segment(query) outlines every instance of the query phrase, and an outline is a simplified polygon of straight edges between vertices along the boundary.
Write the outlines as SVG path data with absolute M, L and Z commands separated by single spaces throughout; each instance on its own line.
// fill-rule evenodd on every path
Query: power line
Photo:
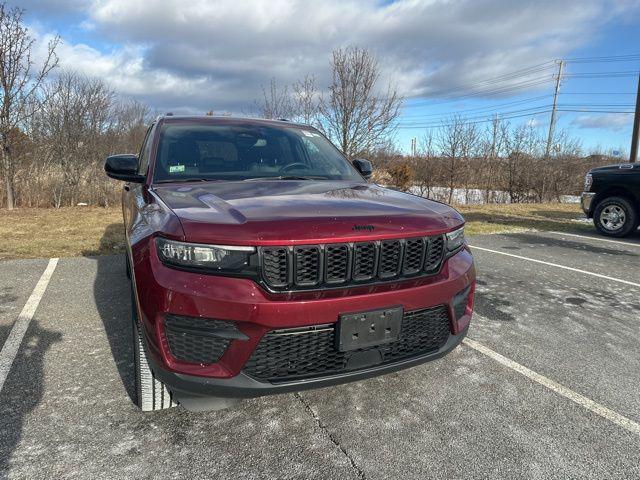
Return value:
M 455 123 L 434 123 L 430 124 L 409 126 L 405 126 L 401 125 L 397 127 L 400 129 L 425 129 L 437 127 L 445 127 L 455 125 Z M 552 109 L 542 110 L 542 111 L 509 116 L 500 115 L 500 121 L 515 118 L 528 117 L 532 117 L 537 115 L 549 113 Z M 495 121 L 495 117 L 491 117 L 484 120 L 472 121 L 463 123 L 467 124 L 477 124 Z
M 640 54 L 629 54 L 625 55 L 613 56 L 589 57 L 585 57 L 571 58 L 565 59 L 565 62 L 576 63 L 599 63 L 618 62 L 622 62 L 635 61 L 640 60 Z
M 632 114 L 635 112 L 633 111 L 624 111 L 604 110 L 582 109 L 558 109 L 558 111 L 566 112 L 587 113 L 602 113 L 625 114 Z
M 628 103 L 610 103 L 612 104 L 598 103 L 591 104 L 585 103 L 565 103 L 557 105 L 558 111 L 571 111 L 568 109 L 581 109 L 578 111 L 600 111 L 611 112 L 611 110 L 598 110 L 598 109 L 618 107 L 632 107 L 636 104 Z M 463 111 L 457 111 L 448 114 L 442 113 L 411 117 L 408 121 L 401 121 L 399 125 L 414 125 L 428 123 L 434 123 L 449 120 Z M 495 111 L 491 112 L 479 112 L 479 114 L 469 117 L 463 117 L 464 120 L 472 120 L 485 118 L 491 115 L 499 114 L 500 116 L 533 111 L 543 108 L 550 108 L 552 105 L 541 105 L 528 108 L 504 112 Z M 425 118 L 434 116 L 437 118 Z M 426 121 L 421 122 L 422 118 Z
M 590 71 L 563 74 L 561 68 L 557 75 L 539 75 L 542 73 L 565 63 L 599 63 L 640 61 L 640 54 L 614 56 L 570 58 L 565 60 L 549 61 L 497 76 L 474 82 L 468 85 L 428 92 L 430 97 L 438 95 L 445 98 L 435 101 L 430 98 L 424 98 L 404 107 L 413 108 L 460 102 L 465 99 L 494 96 L 532 89 L 548 84 L 553 80 L 556 84 L 556 95 L 548 94 L 491 105 L 481 106 L 454 111 L 450 114 L 434 113 L 403 115 L 403 119 L 409 119 L 399 123 L 399 128 L 405 129 L 428 128 L 451 125 L 444 122 L 456 115 L 469 113 L 478 114 L 461 120 L 469 124 L 492 122 L 497 113 L 504 120 L 529 116 L 531 117 L 555 111 L 562 112 L 628 114 L 624 107 L 632 107 L 627 103 L 598 103 L 588 102 L 556 104 L 561 80 L 565 78 L 612 78 L 636 76 L 637 70 L 628 70 L 597 72 Z M 541 105 L 499 113 L 500 108 L 531 103 L 545 99 L 554 96 L 554 105 Z M 633 95 L 633 92 L 566 92 L 561 95 Z M 554 118 L 551 119 L 550 134 L 552 135 Z M 468 92 L 457 96 L 457 92 Z
M 467 117 L 457 115 L 457 112 L 452 112 L 452 114 L 444 115 L 440 115 L 442 117 L 431 120 L 424 120 L 428 123 L 431 123 L 450 119 L 453 117 L 459 117 L 465 120 L 472 120 L 485 118 L 490 115 L 494 115 L 495 112 L 490 114 L 483 114 Z M 536 111 L 542 108 L 551 108 L 552 105 L 543 105 L 523 109 L 513 110 L 500 113 L 500 116 L 507 115 Z M 404 125 L 419 124 L 426 123 L 419 120 L 413 120 L 415 121 L 403 122 L 399 122 Z
M 522 104 L 529 103 L 543 99 L 552 97 L 552 94 L 547 94 L 520 100 L 493 105 L 472 108 L 460 110 L 456 110 L 456 113 L 459 113 L 475 111 L 493 111 L 502 107 Z M 442 113 L 433 113 L 429 114 L 423 114 L 403 115 L 403 118 L 418 118 L 438 116 L 442 116 Z
M 428 97 L 450 97 L 458 92 L 470 92 L 452 99 L 434 102 L 427 98 L 420 103 L 415 103 L 408 107 L 417 107 L 427 103 L 435 104 L 452 102 L 464 98 L 470 98 L 478 96 L 490 96 L 534 87 L 555 79 L 555 75 L 548 78 L 544 77 L 526 78 L 534 74 L 546 71 L 556 67 L 557 61 L 549 61 L 504 74 L 482 80 L 476 81 L 470 84 L 448 89 L 442 89 L 428 92 Z M 569 73 L 562 76 L 566 78 L 598 78 L 607 77 L 616 78 L 633 76 L 637 75 L 637 71 L 633 70 L 625 71 L 599 72 L 585 72 Z M 623 61 L 640 61 L 640 54 L 617 56 L 572 58 L 562 61 L 574 63 L 589 63 Z M 525 78 L 523 81 L 496 87 L 495 83 L 504 83 L 518 78 Z M 484 87 L 493 87 L 488 89 Z
M 504 93 L 508 93 L 531 88 L 540 85 L 547 84 L 554 79 L 550 77 L 547 79 L 538 80 L 519 83 L 511 86 L 507 86 L 495 89 L 477 91 L 472 93 L 458 96 L 452 99 L 439 101 L 423 100 L 418 103 L 414 103 L 410 105 L 407 105 L 407 108 L 412 108 L 422 106 L 426 104 L 433 105 L 456 102 L 460 101 L 461 99 L 470 98 L 481 96 L 490 96 Z
M 563 95 L 636 95 L 636 93 L 634 92 L 563 92 Z
M 512 88 L 520 84 L 524 84 L 535 81 L 544 80 L 551 80 L 544 77 L 532 78 L 527 78 L 534 74 L 550 70 L 554 67 L 554 61 L 548 61 L 534 65 L 500 75 L 492 77 L 474 81 L 467 85 L 461 85 L 457 87 L 440 89 L 428 92 L 428 97 L 441 96 L 450 96 L 458 92 L 472 92 L 469 94 L 481 93 L 472 91 L 479 88 L 490 87 L 494 88 L 496 83 L 501 83 L 508 82 L 515 79 L 522 78 L 527 79 L 522 82 L 510 85 L 504 85 L 499 88 Z M 466 93 L 464 96 L 470 95 Z
M 483 80 L 477 80 L 467 85 L 462 85 L 458 87 L 442 89 L 429 92 L 430 95 L 440 95 L 452 93 L 459 91 L 465 91 L 486 85 L 492 85 L 496 83 L 513 80 L 519 78 L 525 78 L 530 76 L 535 73 L 539 73 L 550 69 L 554 66 L 551 64 L 542 68 L 532 67 L 501 75 Z
M 562 109 L 558 108 L 558 112 L 592 113 L 615 114 L 633 114 L 633 111 L 594 110 L 584 110 Z M 454 123 L 429 123 L 431 124 L 417 125 L 399 125 L 398 129 L 426 129 L 451 126 L 456 124 Z M 513 115 L 499 115 L 499 121 L 525 117 L 532 117 L 551 112 L 550 108 L 542 111 Z M 463 119 L 463 123 L 468 124 L 478 124 L 491 122 L 495 121 L 495 117 L 488 117 L 483 120 L 467 121 Z
M 446 103 L 458 102 L 463 99 L 484 96 L 491 96 L 523 90 L 550 83 L 556 79 L 556 75 L 547 78 L 541 77 L 524 81 L 501 87 L 483 90 L 483 89 L 467 94 L 458 96 L 445 100 L 433 101 L 429 99 L 424 99 L 406 106 L 405 108 L 415 108 L 427 105 L 436 105 Z M 563 74 L 563 78 L 607 78 L 634 77 L 638 73 L 634 71 L 623 71 L 621 72 L 588 72 L 584 74 L 577 73 L 575 74 Z M 472 87 L 467 88 L 472 90 Z M 583 93 L 588 95 L 588 92 Z
M 486 114 L 470 117 L 463 117 L 455 114 L 451 114 L 437 119 L 421 121 L 405 122 L 400 122 L 399 125 L 404 126 L 431 125 L 438 125 L 449 122 L 449 123 L 455 119 L 461 122 L 472 123 L 477 120 L 495 119 L 495 114 Z M 526 109 L 514 110 L 500 113 L 499 116 L 502 119 L 515 115 L 519 115 L 536 114 L 541 111 L 550 111 L 551 105 L 540 106 Z
M 638 71 L 633 70 L 631 71 L 624 71 L 602 72 L 582 72 L 565 74 L 564 76 L 567 78 L 603 78 L 601 77 L 609 78 L 624 77 L 633 76 L 635 77 L 638 73 Z
M 560 106 L 565 107 L 584 107 L 588 108 L 593 107 L 632 107 L 636 104 L 632 103 L 594 103 L 590 104 L 584 103 L 564 103 Z

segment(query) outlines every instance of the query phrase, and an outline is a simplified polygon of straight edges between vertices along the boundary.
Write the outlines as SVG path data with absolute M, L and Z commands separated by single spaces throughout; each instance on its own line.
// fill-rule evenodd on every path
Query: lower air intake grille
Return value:
M 209 364 L 217 362 L 225 352 L 232 338 L 240 334 L 232 322 L 174 315 L 168 315 L 165 319 L 165 332 L 171 354 L 180 361 L 202 364 Z
M 350 356 L 363 351 L 380 350 L 382 365 L 434 352 L 444 346 L 450 334 L 449 318 L 445 305 L 431 308 L 405 313 L 399 339 L 395 342 L 353 351 L 341 352 L 335 346 L 335 335 L 334 324 L 305 328 L 275 330 L 267 333 L 261 340 L 244 369 L 245 374 L 262 381 L 283 382 L 299 379 L 333 375 L 348 371 L 347 366 Z

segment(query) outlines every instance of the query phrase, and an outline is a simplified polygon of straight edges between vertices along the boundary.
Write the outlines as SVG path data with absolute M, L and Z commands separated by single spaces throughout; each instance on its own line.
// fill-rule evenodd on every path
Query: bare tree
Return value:
M 395 161 L 387 170 L 391 178 L 392 183 L 398 190 L 405 191 L 410 191 L 414 180 L 415 174 L 411 165 L 408 161 Z
M 276 79 L 272 78 L 268 87 L 262 86 L 263 97 L 262 101 L 256 101 L 256 106 L 259 114 L 262 118 L 271 119 L 290 119 L 294 114 L 294 105 L 287 86 L 280 88 L 277 84 Z
M 319 92 L 317 91 L 315 77 L 312 75 L 307 75 L 301 80 L 294 82 L 292 86 L 293 94 L 293 106 L 294 114 L 292 118 L 299 122 L 309 125 L 319 125 Z
M 413 159 L 413 170 L 415 173 L 415 185 L 419 194 L 425 197 L 431 197 L 435 179 L 434 176 L 436 168 L 436 163 L 434 147 L 434 134 L 433 130 L 428 130 L 423 136 L 420 142 L 420 147 L 417 154 Z
M 64 72 L 56 81 L 44 87 L 48 98 L 38 115 L 34 118 L 40 142 L 48 146 L 52 163 L 59 167 L 60 177 L 54 188 L 54 206 L 59 207 L 65 199 L 72 206 L 76 201 L 77 189 L 82 179 L 82 172 L 90 165 L 102 161 L 109 152 L 104 149 L 109 146 L 104 140 L 117 116 L 114 113 L 115 95 L 101 79 L 91 78 L 71 72 Z
M 13 151 L 12 138 L 17 137 L 11 133 L 16 130 L 38 110 L 39 101 L 38 97 L 45 80 L 51 70 L 57 66 L 58 58 L 55 53 L 56 48 L 59 43 L 59 37 L 55 37 L 49 42 L 46 56 L 39 69 L 34 68 L 34 62 L 32 58 L 32 49 L 35 41 L 30 35 L 23 23 L 23 10 L 16 8 L 9 9 L 3 2 L 0 7 L 0 148 L 8 209 L 13 209 L 15 203 L 14 184 L 16 156 Z
M 389 139 L 395 128 L 395 123 L 399 115 L 402 98 L 390 84 L 387 88 L 386 94 L 379 94 L 376 89 L 380 74 L 376 59 L 368 50 L 357 47 L 334 50 L 331 63 L 332 82 L 329 88 L 328 97 L 319 102 L 323 129 L 330 139 L 337 143 L 345 155 L 350 158 L 375 149 Z
M 455 187 L 460 184 L 461 176 L 460 177 L 461 164 L 463 160 L 468 159 L 474 154 L 478 144 L 479 137 L 476 125 L 468 122 L 463 118 L 459 116 L 454 116 L 445 124 L 439 129 L 437 137 L 437 145 L 446 161 L 446 169 L 447 187 L 449 188 L 448 203 L 452 203 Z M 468 185 L 465 184 L 466 189 L 468 192 Z
M 534 126 L 527 123 L 515 127 L 510 133 L 506 146 L 507 154 L 503 159 L 503 174 L 505 178 L 504 187 L 508 194 L 510 203 L 516 203 L 530 201 L 532 197 L 532 192 L 536 190 L 541 182 L 543 173 L 539 170 L 538 159 L 543 156 L 544 148 L 544 141 Z
M 483 202 L 488 203 L 496 200 L 497 194 L 496 190 L 499 186 L 500 158 L 504 155 L 509 133 L 509 123 L 501 120 L 496 116 L 485 131 L 480 146 L 480 155 L 482 167 L 479 173 L 478 179 L 484 190 L 483 197 Z

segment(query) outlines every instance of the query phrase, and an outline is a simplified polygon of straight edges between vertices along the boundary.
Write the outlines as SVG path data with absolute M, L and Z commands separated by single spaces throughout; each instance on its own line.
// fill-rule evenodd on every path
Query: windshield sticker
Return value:
M 317 135 L 312 132 L 310 132 L 306 130 L 302 130 L 303 135 L 304 135 L 308 137 L 314 137 Z
M 183 165 L 171 165 L 173 166 L 169 166 L 169 173 L 180 173 L 185 172 L 185 166 Z

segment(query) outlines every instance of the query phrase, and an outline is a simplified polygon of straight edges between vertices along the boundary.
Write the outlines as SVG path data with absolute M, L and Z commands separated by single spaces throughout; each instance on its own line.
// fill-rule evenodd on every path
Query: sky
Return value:
M 579 139 L 585 151 L 599 148 L 628 153 L 633 115 L 634 106 L 640 68 L 640 0 L 548 0 L 530 1 L 508 0 L 321 0 L 15 0 L 9 4 L 25 9 L 25 21 L 36 42 L 36 58 L 44 53 L 46 42 L 56 34 L 63 40 L 58 49 L 61 68 L 103 78 L 118 94 L 145 102 L 153 111 L 181 113 L 228 112 L 235 114 L 251 113 L 265 86 L 273 79 L 281 86 L 312 74 L 321 88 L 328 87 L 331 50 L 352 45 L 366 47 L 376 55 L 381 72 L 379 86 L 383 91 L 390 82 L 405 99 L 396 136 L 399 147 L 407 153 L 413 137 L 420 143 L 427 130 L 447 122 L 457 113 L 485 128 L 496 115 L 514 124 L 529 122 L 545 132 L 548 128 L 559 59 L 566 59 L 558 100 L 558 128 Z

